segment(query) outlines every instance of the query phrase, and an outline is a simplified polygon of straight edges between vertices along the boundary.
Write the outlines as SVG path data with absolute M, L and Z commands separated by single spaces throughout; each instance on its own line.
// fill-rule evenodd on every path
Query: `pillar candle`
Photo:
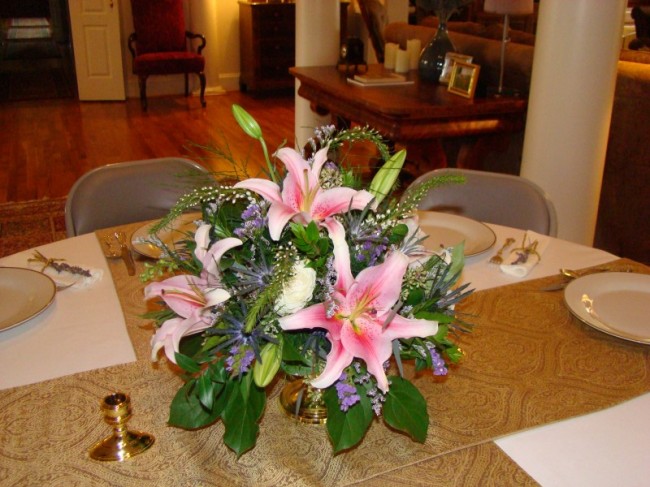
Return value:
M 396 54 L 395 65 L 395 72 L 401 73 L 405 73 L 409 71 L 409 53 L 405 50 L 399 49 Z
M 392 43 L 386 43 L 384 53 L 384 67 L 388 69 L 394 69 L 395 67 L 397 51 L 398 51 L 398 44 Z
M 418 68 L 421 51 L 421 39 L 411 39 L 407 41 L 407 50 L 409 58 L 409 66 L 412 71 Z

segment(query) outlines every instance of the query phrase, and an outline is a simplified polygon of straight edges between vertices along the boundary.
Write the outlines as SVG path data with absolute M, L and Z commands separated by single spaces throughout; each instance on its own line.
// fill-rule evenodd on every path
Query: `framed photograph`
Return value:
M 448 86 L 448 91 L 455 94 L 468 98 L 473 98 L 476 87 L 480 69 L 480 65 L 462 62 L 455 62 L 452 68 L 450 80 Z
M 451 76 L 451 70 L 455 62 L 460 62 L 471 63 L 474 57 L 467 55 L 461 54 L 454 52 L 447 52 L 446 54 L 442 72 L 440 77 L 439 82 L 446 85 L 448 84 Z

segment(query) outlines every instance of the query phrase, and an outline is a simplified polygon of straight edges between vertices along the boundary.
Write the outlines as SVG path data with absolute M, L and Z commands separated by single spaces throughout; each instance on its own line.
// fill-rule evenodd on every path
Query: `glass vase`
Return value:
M 447 25 L 446 21 L 440 21 L 438 28 L 434 37 L 425 47 L 422 51 L 419 62 L 419 76 L 421 80 L 438 83 L 444 67 L 446 52 L 455 52 L 455 48 L 448 34 Z

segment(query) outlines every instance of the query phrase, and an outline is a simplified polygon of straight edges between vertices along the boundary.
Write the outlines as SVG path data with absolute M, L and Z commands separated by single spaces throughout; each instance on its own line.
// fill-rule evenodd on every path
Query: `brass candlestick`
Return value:
M 123 461 L 146 450 L 154 443 L 155 439 L 152 435 L 136 431 L 127 431 L 126 422 L 130 419 L 132 411 L 129 396 L 123 393 L 118 392 L 105 397 L 100 404 L 101 410 L 104 416 L 104 421 L 113 427 L 113 434 L 97 443 L 89 450 L 89 454 L 92 459 L 103 461 Z

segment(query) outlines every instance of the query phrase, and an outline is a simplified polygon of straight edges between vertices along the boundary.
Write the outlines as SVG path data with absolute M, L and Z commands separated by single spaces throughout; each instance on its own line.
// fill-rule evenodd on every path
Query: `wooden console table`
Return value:
M 407 147 L 410 160 L 416 163 L 415 173 L 420 173 L 431 169 L 453 165 L 480 169 L 482 158 L 495 143 L 493 135 L 513 132 L 524 128 L 527 99 L 506 97 L 496 98 L 476 97 L 470 100 L 448 92 L 446 86 L 420 82 L 413 71 L 408 74 L 415 82 L 409 85 L 378 87 L 360 87 L 348 83 L 345 74 L 330 66 L 315 67 L 292 67 L 289 71 L 300 82 L 299 95 L 310 101 L 313 110 L 322 113 L 331 113 L 335 124 L 355 122 L 369 125 L 393 142 Z M 457 161 L 449 160 L 441 141 L 450 138 L 463 138 Z M 368 67 L 373 71 L 380 71 L 383 67 L 377 65 Z

